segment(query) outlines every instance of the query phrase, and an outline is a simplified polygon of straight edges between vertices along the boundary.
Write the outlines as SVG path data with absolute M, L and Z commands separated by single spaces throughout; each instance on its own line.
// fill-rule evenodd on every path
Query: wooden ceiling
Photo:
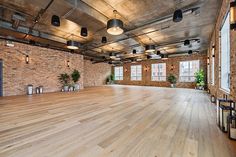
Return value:
M 38 1 L 32 0 L 0 0 L 0 27 L 1 35 L 6 37 L 10 35 L 15 38 L 25 40 L 33 40 L 40 43 L 66 48 L 66 41 L 70 39 L 76 40 L 82 43 L 83 47 L 77 52 L 96 57 L 107 55 L 109 52 L 114 51 L 123 55 L 132 53 L 132 49 L 136 49 L 139 55 L 144 55 L 144 46 L 148 44 L 155 44 L 158 51 L 159 49 L 162 53 L 173 54 L 186 52 L 189 50 L 200 52 L 204 52 L 207 48 L 209 41 L 222 0 L 132 0 L 54 0 L 50 6 L 44 10 L 51 0 L 42 0 Z M 109 35 L 106 31 L 106 21 L 114 17 L 113 10 L 117 10 L 117 17 L 124 22 L 125 33 L 118 36 Z M 183 20 L 177 24 L 172 21 L 173 12 L 177 9 L 182 9 L 184 14 Z M 16 29 L 11 26 L 13 21 L 11 16 L 18 13 L 25 18 L 25 21 L 21 21 Z M 50 25 L 52 15 L 58 15 L 61 20 L 61 26 L 57 27 Z M 80 36 L 81 27 L 88 27 L 88 37 L 84 37 Z M 190 46 L 184 46 L 183 41 L 187 39 L 192 39 Z M 105 44 L 101 43 L 102 36 L 106 36 L 109 41 Z M 40 14 L 39 20 L 35 25 L 34 20 Z M 43 10 L 44 13 L 40 15 Z

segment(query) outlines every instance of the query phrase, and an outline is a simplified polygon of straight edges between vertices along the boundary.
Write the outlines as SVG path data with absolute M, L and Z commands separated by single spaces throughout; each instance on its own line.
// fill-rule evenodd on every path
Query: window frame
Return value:
M 123 72 L 124 74 L 123 70 L 123 66 L 118 66 L 114 68 L 114 73 L 116 82 L 117 81 L 122 81 L 123 79 Z M 116 72 L 116 70 L 117 68 L 119 72 L 117 76 Z M 118 78 L 118 79 L 117 80 L 117 78 Z
M 228 10 L 225 15 L 219 32 L 220 36 L 219 42 L 220 48 L 219 47 L 220 55 L 220 73 L 220 89 L 228 93 L 230 93 L 230 85 L 231 87 L 230 80 L 230 62 L 231 48 L 230 41 L 231 43 L 230 32 L 230 11 Z M 227 50 L 229 51 L 224 51 L 222 52 L 222 34 L 222 30 L 225 25 L 227 21 L 226 21 L 228 18 L 228 34 L 227 38 L 229 41 L 227 43 Z M 224 87 L 222 86 L 223 82 L 223 77 L 224 79 L 222 72 L 225 67 L 223 69 L 223 66 L 225 66 L 225 62 L 223 62 L 223 59 L 225 59 L 227 64 L 226 71 L 225 73 L 229 73 L 228 74 L 226 81 L 225 79 L 227 87 Z M 225 36 L 225 33 L 224 34 Z M 229 58 L 226 58 L 227 57 Z
M 189 83 L 188 82 L 190 83 L 195 82 L 195 76 L 194 75 L 192 76 L 189 75 L 193 72 L 191 72 L 190 63 L 196 61 L 198 62 L 198 70 L 200 70 L 200 60 L 190 60 L 186 61 L 180 61 L 179 64 L 179 82 L 187 83 L 185 82 Z M 188 69 L 187 67 L 188 70 L 188 74 L 190 74 L 186 76 L 182 75 L 180 74 L 182 74 L 181 71 L 181 63 L 184 63 L 182 62 L 187 62 L 188 64 Z M 183 77 L 188 77 L 188 81 L 187 81 L 184 79 L 181 78 Z M 191 80 L 191 78 L 193 78 L 194 76 L 194 80 Z
M 139 65 L 131 65 L 130 70 L 131 68 L 130 73 L 130 80 L 133 81 L 142 81 L 142 65 L 141 64 Z M 135 75 L 131 75 L 133 74 L 132 68 L 133 69 L 134 66 L 135 68 Z M 137 69 L 138 71 L 138 67 L 140 67 L 140 73 L 139 73 L 138 72 Z M 138 75 L 139 74 L 140 74 L 140 76 Z M 134 78 L 136 79 L 133 79 Z
M 160 82 L 165 82 L 166 80 L 166 63 L 155 63 L 153 64 L 151 64 L 151 81 Z M 160 73 L 159 69 L 160 71 L 160 65 L 162 65 L 162 70 L 161 70 L 164 75 L 159 75 Z M 155 70 L 157 70 L 157 76 L 153 75 L 154 71 Z M 155 69 L 153 67 L 155 64 L 157 66 L 157 69 Z M 155 76 L 157 79 L 154 79 Z M 163 67 L 164 64 L 164 69 Z M 163 78 L 165 79 L 162 79 Z

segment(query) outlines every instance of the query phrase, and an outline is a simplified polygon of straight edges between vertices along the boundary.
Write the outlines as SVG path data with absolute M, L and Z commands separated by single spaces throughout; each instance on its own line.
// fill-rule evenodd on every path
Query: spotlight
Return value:
M 54 26 L 59 27 L 60 25 L 60 20 L 59 16 L 55 15 L 53 15 L 51 19 L 51 24 Z
M 173 20 L 174 22 L 178 22 L 182 21 L 183 17 L 183 14 L 181 9 L 177 9 L 177 11 L 176 9 L 173 16 Z
M 190 49 L 188 52 L 189 55 L 193 53 L 192 49 L 191 51 Z
M 103 43 L 107 43 L 107 38 L 104 36 L 103 35 L 101 42 Z
M 136 54 L 137 53 L 135 48 L 134 50 L 133 48 L 133 52 L 131 53 Z
M 184 42 L 184 46 L 186 46 L 190 45 L 190 40 L 185 40 Z
M 88 32 L 86 27 L 82 27 L 81 30 L 81 31 L 80 35 L 84 37 L 87 37 L 88 36 Z

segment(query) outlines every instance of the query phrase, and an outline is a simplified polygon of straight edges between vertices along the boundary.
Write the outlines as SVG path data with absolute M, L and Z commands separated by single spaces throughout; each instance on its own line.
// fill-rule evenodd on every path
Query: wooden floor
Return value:
M 215 121 L 215 106 L 209 102 L 207 94 L 201 91 L 186 89 L 178 89 L 147 87 L 117 86 L 105 86 L 103 87 L 90 88 L 78 93 L 57 93 L 29 96 L 21 96 L 0 98 L 0 157 L 236 157 L 236 142 L 228 140 L 227 136 L 220 131 L 216 126 Z

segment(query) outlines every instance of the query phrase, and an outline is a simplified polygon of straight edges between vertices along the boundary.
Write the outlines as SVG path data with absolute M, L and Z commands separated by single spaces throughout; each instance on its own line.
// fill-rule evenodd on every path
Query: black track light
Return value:
M 131 53 L 136 54 L 137 53 L 135 48 L 134 50 L 133 48 L 133 52 Z
M 188 52 L 189 55 L 193 53 L 192 49 L 191 51 L 190 49 Z
M 147 55 L 147 59 L 151 59 L 152 57 L 153 56 Z
M 88 32 L 86 27 L 82 27 L 81 30 L 81 31 L 80 35 L 84 37 L 87 37 L 88 36 Z
M 161 54 L 161 58 L 164 60 L 168 59 L 168 55 L 166 54 Z
M 189 41 L 188 39 L 184 41 L 184 46 L 186 46 L 190 45 L 190 39 Z
M 103 43 L 107 43 L 107 38 L 104 36 L 103 35 L 101 42 Z
M 173 20 L 174 22 L 178 22 L 182 21 L 183 17 L 183 14 L 181 9 L 177 9 L 177 11 L 176 9 L 173 16 Z
M 161 53 L 159 50 L 155 53 L 158 55 L 162 54 Z
M 59 16 L 55 15 L 53 15 L 51 19 L 51 24 L 54 26 L 59 27 L 60 25 L 60 20 Z

